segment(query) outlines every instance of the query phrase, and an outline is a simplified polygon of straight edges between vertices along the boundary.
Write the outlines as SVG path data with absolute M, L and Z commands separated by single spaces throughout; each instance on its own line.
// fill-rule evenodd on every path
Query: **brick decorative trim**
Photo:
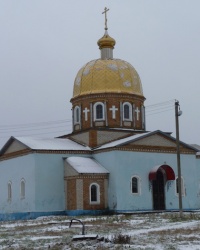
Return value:
M 105 97 L 113 98 L 114 97 L 122 98 L 127 101 L 127 98 L 130 98 L 131 100 L 135 99 L 133 100 L 143 100 L 143 102 L 146 98 L 143 96 L 136 95 L 127 93 L 104 93 L 100 94 L 91 94 L 78 97 L 73 98 L 69 101 L 75 104 L 73 105 L 76 105 L 82 101 L 82 100 L 86 100 L 90 99 L 91 101 L 95 101 L 99 98 L 102 98 L 103 101 Z
M 119 151 L 117 150 L 124 151 L 142 152 L 148 152 L 165 153 L 172 153 L 176 154 L 177 152 L 176 148 L 166 147 L 160 147 L 150 146 L 152 147 L 144 146 L 138 147 L 136 146 L 132 147 L 124 146 L 126 147 L 122 147 L 112 148 L 95 150 L 95 153 L 99 153 L 113 151 Z M 183 154 L 197 154 L 193 151 L 183 149 L 180 149 L 180 153 Z
M 78 151 L 74 150 L 35 150 L 29 149 L 26 149 L 22 150 L 10 153 L 5 154 L 0 157 L 0 161 L 7 160 L 13 158 L 18 157 L 32 153 L 49 154 L 88 154 L 86 155 L 91 154 L 91 152 L 86 150 L 85 151 L 83 150 Z
M 22 149 L 24 150 L 20 150 L 15 152 L 8 153 L 1 156 L 0 157 L 0 161 L 6 160 L 17 157 L 25 155 L 32 153 L 34 152 L 30 149 Z
M 51 153 L 56 154 L 89 154 L 92 152 L 85 150 L 34 150 L 34 152 L 38 153 L 53 154 Z
M 108 179 L 109 174 L 82 174 L 80 175 L 81 174 L 74 176 L 66 176 L 65 175 L 64 180 L 77 179 Z

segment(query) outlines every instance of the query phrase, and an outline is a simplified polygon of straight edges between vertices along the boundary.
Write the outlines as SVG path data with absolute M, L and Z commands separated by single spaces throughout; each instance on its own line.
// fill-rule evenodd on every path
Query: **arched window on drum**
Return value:
M 79 106 L 75 106 L 74 111 L 74 124 L 79 124 L 80 122 L 80 107 Z
M 124 104 L 123 102 L 123 120 L 126 121 L 132 121 L 132 106 L 129 102 L 125 102 Z
M 105 116 L 104 105 L 102 102 L 98 102 L 94 104 L 94 120 L 105 120 Z

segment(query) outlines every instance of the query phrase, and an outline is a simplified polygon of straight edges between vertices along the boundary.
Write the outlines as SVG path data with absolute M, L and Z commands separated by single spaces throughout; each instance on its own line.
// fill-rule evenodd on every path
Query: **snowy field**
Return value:
M 94 216 L 75 217 L 81 220 L 85 226 L 85 232 L 86 236 L 90 234 L 98 234 L 97 239 L 72 241 L 73 236 L 78 235 L 82 233 L 82 227 L 79 222 L 74 222 L 69 229 L 69 224 L 72 217 L 61 216 L 45 217 L 41 217 L 35 220 L 21 221 L 0 222 L 0 249 L 61 249 L 65 250 L 82 249 L 95 249 L 99 250 L 108 249 L 148 249 L 165 250 L 169 249 L 200 250 L 200 212 L 193 213 L 184 213 L 181 220 L 178 213 L 161 213 L 124 215 L 102 216 L 92 217 Z

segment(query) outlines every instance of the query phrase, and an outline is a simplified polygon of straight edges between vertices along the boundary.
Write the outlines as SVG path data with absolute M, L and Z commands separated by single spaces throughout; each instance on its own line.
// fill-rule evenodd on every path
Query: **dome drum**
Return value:
M 72 100 L 73 110 L 73 131 L 85 130 L 92 128 L 117 128 L 121 129 L 123 128 L 135 130 L 145 130 L 144 112 L 145 112 L 143 104 L 144 104 L 144 97 L 138 97 L 137 99 L 133 99 L 133 96 L 129 95 L 115 94 L 106 94 L 101 96 L 95 95 L 90 95 L 80 98 L 75 98 Z

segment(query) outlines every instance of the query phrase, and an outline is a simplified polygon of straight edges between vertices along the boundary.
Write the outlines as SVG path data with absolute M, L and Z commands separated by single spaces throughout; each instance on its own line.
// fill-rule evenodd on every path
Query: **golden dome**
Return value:
M 115 40 L 111 37 L 109 36 L 107 32 L 105 32 L 104 36 L 98 40 L 97 45 L 98 43 L 99 49 L 106 48 L 114 48 L 115 44 L 116 44 Z
M 76 97 L 89 94 L 104 93 L 122 93 L 133 94 L 143 96 L 142 84 L 141 83 L 140 78 L 137 72 L 132 65 L 125 61 L 118 59 L 111 59 L 107 60 L 97 59 L 98 60 L 93 60 L 89 62 L 85 65 L 79 70 L 74 83 L 73 98 Z

